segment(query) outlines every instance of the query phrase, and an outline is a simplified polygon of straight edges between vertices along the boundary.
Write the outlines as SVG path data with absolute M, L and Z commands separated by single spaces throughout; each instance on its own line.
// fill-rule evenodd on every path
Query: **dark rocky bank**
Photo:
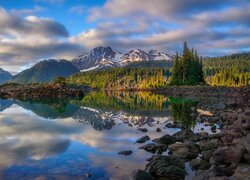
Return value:
M 79 99 L 83 98 L 83 91 L 79 89 L 75 88 L 72 88 L 63 84 L 57 83 L 51 83 L 47 84 L 28 84 L 24 85 L 16 84 L 7 84 L 0 86 L 0 98 L 6 99 L 9 98 L 17 99 L 22 100 L 30 100 L 49 99 L 58 99 L 71 98 L 75 98 Z
M 176 91 L 176 87 L 172 87 L 159 92 L 168 96 L 173 95 L 195 97 L 201 96 L 200 101 L 197 106 L 192 108 L 192 117 L 197 121 L 207 125 L 211 126 L 211 135 L 202 130 L 196 134 L 192 131 L 188 129 L 184 129 L 172 136 L 166 135 L 156 139 L 151 143 L 144 145 L 140 148 L 155 154 L 150 158 L 144 170 L 137 170 L 131 175 L 132 179 L 140 180 L 145 179 L 184 179 L 187 174 L 184 166 L 185 162 L 189 164 L 194 171 L 195 169 L 195 174 L 191 179 L 204 180 L 216 179 L 231 180 L 237 179 L 246 180 L 250 179 L 250 87 L 238 88 L 224 88 L 198 87 L 183 87 Z M 167 124 L 167 128 L 176 128 L 176 125 Z M 168 150 L 164 155 L 161 153 Z

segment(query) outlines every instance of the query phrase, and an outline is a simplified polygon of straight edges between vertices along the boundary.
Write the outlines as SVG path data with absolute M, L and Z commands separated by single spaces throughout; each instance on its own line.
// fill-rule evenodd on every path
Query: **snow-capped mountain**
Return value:
M 120 67 L 128 65 L 134 62 L 150 61 L 161 60 L 172 61 L 172 56 L 163 52 L 158 51 L 156 50 L 152 50 L 147 53 L 144 51 L 140 49 L 136 49 L 132 50 L 125 54 L 123 54 L 119 52 L 114 50 L 110 47 L 104 47 L 100 46 L 95 48 L 88 52 L 84 53 L 81 54 L 74 59 L 73 58 L 72 62 L 76 67 L 82 71 L 87 71 L 99 69 L 106 69 L 112 67 Z
M 162 52 L 155 50 L 150 50 L 148 53 L 149 59 L 152 60 L 163 60 L 172 61 L 172 58 L 174 58 L 170 55 L 163 52 Z
M 120 62 L 123 65 L 128 65 L 130 63 L 141 61 L 149 61 L 150 59 L 149 60 L 149 55 L 147 53 L 140 49 L 134 49 L 136 50 L 132 50 L 125 54 L 123 54 L 125 55 L 121 57 Z
M 72 63 L 79 69 L 83 71 L 98 69 L 101 69 L 111 67 L 118 67 L 119 65 L 118 61 L 122 54 L 116 51 L 115 51 L 110 47 L 104 47 L 100 46 L 93 49 L 89 52 L 83 53 L 72 60 Z
M 12 75 L 8 72 L 4 70 L 1 68 L 0 69 L 0 84 L 4 84 L 6 82 L 12 79 Z

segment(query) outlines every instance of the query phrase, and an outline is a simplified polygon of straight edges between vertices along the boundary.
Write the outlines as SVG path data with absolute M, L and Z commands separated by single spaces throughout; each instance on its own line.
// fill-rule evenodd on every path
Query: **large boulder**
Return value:
M 173 136 L 167 134 L 159 138 L 153 140 L 153 142 L 155 142 L 159 144 L 163 144 L 168 145 L 172 144 L 178 141 L 178 139 Z
M 197 157 L 198 157 L 199 153 L 199 149 L 197 144 L 192 143 L 188 141 L 183 142 L 185 143 L 176 143 L 169 146 L 169 150 L 175 155 L 188 161 L 193 159 Z
M 139 170 L 135 170 L 132 174 L 130 179 L 133 180 L 155 180 L 155 178 L 148 173 L 142 170 L 138 169 Z
M 140 147 L 139 148 L 139 149 L 143 149 L 148 152 L 155 154 L 157 152 L 159 154 L 163 154 L 161 153 L 167 150 L 167 146 L 163 144 L 160 144 L 150 143 L 145 145 L 144 145 Z
M 175 180 L 184 179 L 186 174 L 185 168 L 185 164 L 184 160 L 176 156 L 165 156 L 157 155 L 159 156 L 154 156 L 151 160 L 146 166 L 145 171 L 147 172 L 154 177 L 158 179 L 168 179 Z
M 146 135 L 142 137 L 137 140 L 136 143 L 144 143 L 149 140 L 150 140 L 149 136 L 147 135 Z

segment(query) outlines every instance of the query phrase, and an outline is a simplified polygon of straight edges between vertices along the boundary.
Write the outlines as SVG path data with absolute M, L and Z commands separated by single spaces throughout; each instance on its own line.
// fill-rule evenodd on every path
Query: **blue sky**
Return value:
M 132 49 L 138 48 L 148 51 L 152 49 L 157 49 L 173 55 L 176 51 L 181 51 L 182 43 L 186 40 L 193 47 L 197 49 L 200 54 L 206 56 L 215 56 L 250 50 L 250 0 L 173 0 L 128 0 L 0 0 L 0 67 L 10 71 L 18 72 L 41 60 L 49 58 L 64 58 L 70 60 L 83 51 L 88 51 L 97 46 L 110 46 L 114 49 L 119 51 L 125 53 Z

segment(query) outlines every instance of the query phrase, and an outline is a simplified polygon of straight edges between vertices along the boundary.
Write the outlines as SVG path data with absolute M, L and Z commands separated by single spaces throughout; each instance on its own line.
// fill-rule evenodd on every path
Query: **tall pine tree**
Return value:
M 196 51 L 196 50 L 193 49 L 190 51 L 186 42 L 184 42 L 183 48 L 183 52 L 182 56 L 179 57 L 178 52 L 175 57 L 174 64 L 172 72 L 172 79 L 171 84 L 174 85 L 193 85 L 202 84 L 205 82 L 204 79 L 202 65 L 202 61 L 201 59 L 198 55 Z

